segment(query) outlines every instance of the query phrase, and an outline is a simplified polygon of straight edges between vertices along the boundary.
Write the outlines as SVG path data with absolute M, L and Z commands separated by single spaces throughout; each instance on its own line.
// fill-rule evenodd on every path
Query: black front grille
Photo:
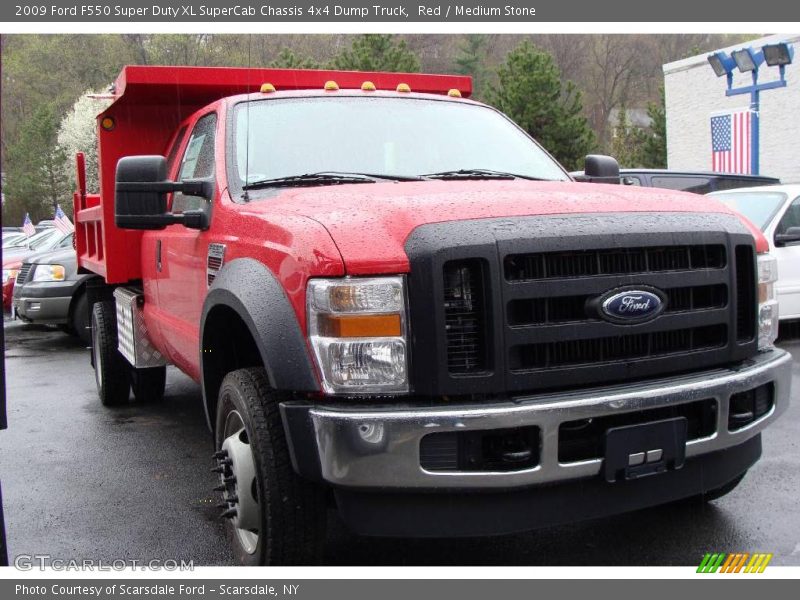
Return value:
M 514 371 L 554 368 L 581 365 L 601 365 L 605 363 L 637 359 L 662 357 L 674 354 L 686 354 L 701 350 L 723 347 L 727 342 L 727 328 L 724 324 L 704 327 L 636 334 L 619 335 L 600 338 L 571 340 L 537 344 L 522 345 L 512 348 L 510 356 L 510 369 Z
M 753 238 L 736 217 L 729 215 L 649 215 L 564 216 L 465 221 L 426 225 L 417 229 L 405 243 L 411 266 L 408 282 L 412 329 L 413 387 L 417 393 L 433 396 L 515 395 L 647 379 L 735 364 L 757 353 L 755 338 L 755 254 Z M 602 302 L 619 292 L 650 291 L 666 303 L 648 319 L 617 320 L 603 312 Z
M 509 324 L 514 325 L 555 324 L 591 320 L 599 320 L 599 314 L 591 308 L 590 303 L 597 296 L 584 294 L 577 296 L 561 296 L 515 300 L 509 302 Z M 727 285 L 712 285 L 664 289 L 667 303 L 665 314 L 689 311 L 723 308 L 728 304 Z
M 16 278 L 15 285 L 21 285 L 27 282 L 32 272 L 33 268 L 33 263 L 23 263 Z
M 515 254 L 505 257 L 505 278 L 510 281 L 523 281 L 609 275 L 636 274 L 705 269 L 718 269 L 725 266 L 726 258 L 725 247 L 721 245 L 688 245 L 645 248 L 631 248 L 532 253 L 528 254 Z
M 485 371 L 487 365 L 486 328 L 486 311 L 482 263 L 478 260 L 450 261 L 444 266 L 444 301 L 445 323 L 448 370 L 451 373 L 461 374 Z

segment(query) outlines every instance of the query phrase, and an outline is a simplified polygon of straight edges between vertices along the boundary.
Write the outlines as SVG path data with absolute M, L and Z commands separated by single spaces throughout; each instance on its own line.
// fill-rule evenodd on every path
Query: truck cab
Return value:
M 776 274 L 766 241 L 752 224 L 713 199 L 673 191 L 575 182 L 545 150 L 497 109 L 470 100 L 470 78 L 438 75 L 258 69 L 126 67 L 113 87 L 114 101 L 98 118 L 101 193 L 88 194 L 79 155 L 75 218 L 79 265 L 96 276 L 87 287 L 92 323 L 92 359 L 100 400 L 108 406 L 163 398 L 166 365 L 172 364 L 199 382 L 213 442 L 213 466 L 233 551 L 243 564 L 309 563 L 319 559 L 328 511 L 335 508 L 348 526 L 362 535 L 449 536 L 504 533 L 622 512 L 693 496 L 712 499 L 733 489 L 761 454 L 761 432 L 786 409 L 790 395 L 790 357 L 773 345 L 777 328 Z M 586 172 L 601 181 L 619 181 L 614 160 L 588 156 Z

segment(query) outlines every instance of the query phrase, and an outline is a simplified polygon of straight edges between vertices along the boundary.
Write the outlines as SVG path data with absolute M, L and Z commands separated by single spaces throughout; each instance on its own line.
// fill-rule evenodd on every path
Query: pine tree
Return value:
M 473 90 L 472 97 L 478 100 L 484 99 L 489 77 L 489 70 L 486 65 L 486 54 L 487 36 L 484 34 L 467 34 L 459 48 L 459 55 L 455 58 L 456 72 L 459 74 L 472 76 L 473 82 Z
M 667 168 L 667 147 L 665 101 L 664 89 L 662 85 L 660 89 L 660 101 L 648 103 L 647 113 L 651 120 L 650 131 L 643 135 L 643 139 L 639 161 L 642 167 L 651 168 Z
M 385 34 L 364 34 L 358 36 L 354 39 L 350 48 L 341 50 L 334 58 L 332 64 L 333 68 L 343 70 L 401 72 L 412 73 L 420 71 L 420 63 L 418 57 L 408 47 L 404 40 L 398 40 L 396 36 Z
M 319 63 L 312 58 L 294 51 L 288 47 L 283 47 L 276 58 L 270 62 L 268 66 L 274 68 L 310 69 L 320 69 Z
M 21 129 L 17 143 L 9 149 L 7 159 L 6 185 L 4 190 L 5 202 L 3 218 L 4 222 L 21 224 L 25 213 L 29 212 L 34 222 L 46 218 L 52 218 L 57 204 L 67 207 L 71 205 L 72 180 L 66 175 L 65 167 L 67 155 L 57 138 L 59 122 L 56 112 L 51 105 L 40 105 Z
M 551 55 L 527 41 L 525 41 L 508 54 L 506 62 L 498 71 L 499 85 L 488 91 L 489 102 L 505 113 L 524 129 L 569 170 L 581 167 L 584 157 L 595 147 L 595 136 L 583 115 L 582 94 L 571 81 L 562 82 L 560 72 Z
M 640 128 L 631 124 L 627 117 L 627 112 L 624 106 L 619 109 L 617 121 L 613 130 L 611 145 L 611 154 L 623 168 L 631 168 L 642 167 L 642 156 L 646 133 Z

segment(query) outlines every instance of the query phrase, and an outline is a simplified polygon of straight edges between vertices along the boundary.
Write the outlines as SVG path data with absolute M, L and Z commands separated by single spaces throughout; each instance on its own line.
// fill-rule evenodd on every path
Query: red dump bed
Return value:
M 269 82 L 278 90 L 321 89 L 328 80 L 335 80 L 341 89 L 358 89 L 364 81 L 372 81 L 378 89 L 394 90 L 399 83 L 407 83 L 414 92 L 444 94 L 450 89 L 458 89 L 465 98 L 471 94 L 471 78 L 459 76 L 316 70 L 243 68 L 126 66 L 113 85 L 114 102 L 98 116 L 99 194 L 86 194 L 81 157 L 78 158 L 78 190 L 75 195 L 76 240 L 79 264 L 83 268 L 104 276 L 108 283 L 122 283 L 141 278 L 140 243 L 142 232 L 118 229 L 114 224 L 114 180 L 117 161 L 123 156 L 149 154 L 163 154 L 170 137 L 183 120 L 207 104 L 231 95 L 259 92 L 262 83 Z

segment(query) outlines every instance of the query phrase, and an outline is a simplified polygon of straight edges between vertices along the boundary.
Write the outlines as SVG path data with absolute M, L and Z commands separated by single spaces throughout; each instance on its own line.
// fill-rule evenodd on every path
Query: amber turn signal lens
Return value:
M 400 314 L 388 314 L 386 315 L 358 315 L 352 316 L 320 315 L 320 335 L 327 337 L 340 337 L 344 338 L 365 337 L 395 337 L 403 335 Z
M 114 129 L 115 125 L 115 120 L 111 117 L 104 117 L 101 121 L 101 125 L 102 129 L 106 131 L 110 131 Z

